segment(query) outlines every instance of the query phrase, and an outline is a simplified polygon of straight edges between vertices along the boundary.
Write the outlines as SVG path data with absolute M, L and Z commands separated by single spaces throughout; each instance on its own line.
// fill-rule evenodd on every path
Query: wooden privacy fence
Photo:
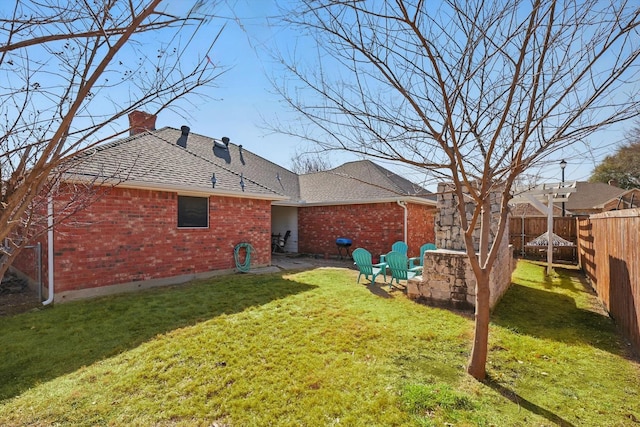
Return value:
M 547 231 L 547 217 L 511 217 L 509 227 L 510 238 L 509 240 L 514 249 L 514 254 L 521 257 L 537 259 L 546 259 L 546 249 L 542 248 L 528 247 L 525 245 Z M 571 242 L 576 243 L 577 235 L 577 223 L 575 218 L 571 217 L 554 217 L 553 222 L 553 232 L 560 237 Z M 577 254 L 576 247 L 554 247 L 554 261 L 566 261 L 577 262 Z
M 578 253 L 582 267 L 603 304 L 631 343 L 635 352 L 640 353 L 640 209 L 629 209 L 596 214 L 587 219 L 578 219 Z

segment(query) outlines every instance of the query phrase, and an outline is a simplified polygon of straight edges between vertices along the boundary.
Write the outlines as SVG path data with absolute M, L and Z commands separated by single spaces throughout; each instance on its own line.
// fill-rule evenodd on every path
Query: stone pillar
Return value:
M 437 193 L 437 210 L 434 227 L 436 238 L 436 245 L 438 248 L 455 250 L 466 250 L 466 247 L 459 214 L 458 203 L 458 197 L 454 194 L 455 187 L 453 183 L 439 183 Z M 491 219 L 490 240 L 489 245 L 491 245 L 497 230 L 500 213 L 500 189 L 490 193 Z M 471 220 L 475 207 L 475 203 L 470 197 L 464 199 L 467 220 Z M 479 220 L 473 234 L 474 250 L 479 250 L 480 232 L 480 222 Z M 469 191 L 464 191 L 466 195 Z
M 458 197 L 453 193 L 454 187 L 452 183 L 444 183 L 438 185 L 437 210 L 435 219 L 436 251 L 427 251 L 425 255 L 422 275 L 409 280 L 407 286 L 407 295 L 413 299 L 422 300 L 435 305 L 445 305 L 460 308 L 474 307 L 475 303 L 476 281 L 468 259 L 458 209 Z M 498 249 L 498 255 L 490 276 L 490 306 L 494 307 L 511 283 L 511 273 L 513 269 L 512 252 L 509 243 L 509 223 L 507 217 L 506 228 Z M 491 245 L 496 235 L 500 216 L 500 191 L 496 190 L 490 196 L 490 210 L 491 220 L 489 245 Z M 465 198 L 465 213 L 470 221 L 476 203 L 470 198 Z M 473 235 L 474 250 L 479 251 L 480 229 L 479 220 Z

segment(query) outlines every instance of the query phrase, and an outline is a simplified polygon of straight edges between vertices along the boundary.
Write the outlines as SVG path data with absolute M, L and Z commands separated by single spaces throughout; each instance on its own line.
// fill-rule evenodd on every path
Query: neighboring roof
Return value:
M 100 146 L 76 157 L 67 170 L 67 179 L 86 179 L 107 180 L 122 186 L 148 188 L 171 191 L 189 191 L 210 194 L 222 194 L 264 198 L 292 204 L 307 203 L 328 203 L 371 202 L 387 200 L 412 199 L 429 204 L 435 204 L 435 195 L 410 181 L 368 160 L 347 163 L 329 171 L 308 174 L 300 176 L 235 144 L 189 132 L 186 138 L 186 148 L 176 144 L 185 140 L 181 130 L 165 127 L 161 129 L 138 134 Z M 216 184 L 214 189 L 211 179 L 215 172 Z M 245 184 L 244 192 L 240 185 L 241 176 Z
M 603 207 L 605 203 L 620 196 L 628 191 L 605 183 L 579 182 L 576 183 L 576 192 L 571 194 L 565 205 L 567 210 L 572 210 L 593 209 Z
M 360 202 L 374 200 L 387 200 L 403 198 L 419 198 L 430 204 L 435 204 L 435 195 L 412 182 L 368 160 L 364 160 L 346 163 L 331 170 L 300 175 L 300 187 L 301 197 L 306 203 L 349 202 Z
M 605 208 L 605 205 L 619 198 L 638 190 L 638 189 L 625 190 L 605 183 L 598 183 L 576 181 L 575 186 L 576 192 L 570 193 L 565 205 L 565 210 L 567 215 L 584 213 Z M 512 216 L 546 216 L 528 203 L 513 203 L 511 210 Z M 558 216 L 558 211 L 561 211 L 562 204 L 557 201 L 554 205 L 554 215 Z

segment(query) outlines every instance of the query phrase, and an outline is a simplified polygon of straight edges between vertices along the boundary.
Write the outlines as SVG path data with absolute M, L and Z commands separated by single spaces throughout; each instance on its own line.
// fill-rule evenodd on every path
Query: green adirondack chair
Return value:
M 406 255 L 395 251 L 391 251 L 386 255 L 385 259 L 388 266 L 391 271 L 391 276 L 392 276 L 390 284 L 395 280 L 398 285 L 400 285 L 400 281 L 406 281 L 420 274 L 422 270 L 421 266 L 410 268 L 408 266 L 408 259 Z
M 359 283 L 360 278 L 363 274 L 368 280 L 371 275 L 371 283 L 375 282 L 376 277 L 380 274 L 383 274 L 385 284 L 386 282 L 386 264 L 385 262 L 374 264 L 372 262 L 372 256 L 370 252 L 363 248 L 356 248 L 352 253 L 352 257 L 359 271 L 359 274 L 356 282 Z
M 424 266 L 424 255 L 425 251 L 432 250 L 436 250 L 437 248 L 435 244 L 431 243 L 427 243 L 422 245 L 419 251 L 420 256 L 418 257 L 413 257 L 409 258 L 409 268 L 412 268 L 418 266 Z M 415 262 L 417 261 L 419 262 L 416 266 Z
M 398 241 L 394 243 L 393 242 L 391 249 L 391 251 L 397 252 L 405 255 L 406 257 L 408 250 L 408 245 L 403 241 Z M 380 255 L 380 262 L 385 262 L 385 254 Z

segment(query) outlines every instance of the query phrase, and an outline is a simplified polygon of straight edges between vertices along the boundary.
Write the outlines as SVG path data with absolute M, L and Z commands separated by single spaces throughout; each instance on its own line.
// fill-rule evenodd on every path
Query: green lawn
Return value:
M 227 426 L 443 426 L 617 426 L 640 425 L 640 365 L 626 357 L 626 347 L 611 321 L 594 309 L 594 299 L 575 272 L 561 269 L 553 280 L 544 280 L 543 267 L 520 261 L 510 289 L 492 316 L 488 380 L 481 384 L 464 373 L 473 330 L 471 316 L 416 304 L 397 291 L 390 294 L 355 283 L 356 271 L 325 268 L 287 275 L 232 275 L 174 287 L 60 305 L 53 308 L 2 319 L 0 355 L 0 425 Z

